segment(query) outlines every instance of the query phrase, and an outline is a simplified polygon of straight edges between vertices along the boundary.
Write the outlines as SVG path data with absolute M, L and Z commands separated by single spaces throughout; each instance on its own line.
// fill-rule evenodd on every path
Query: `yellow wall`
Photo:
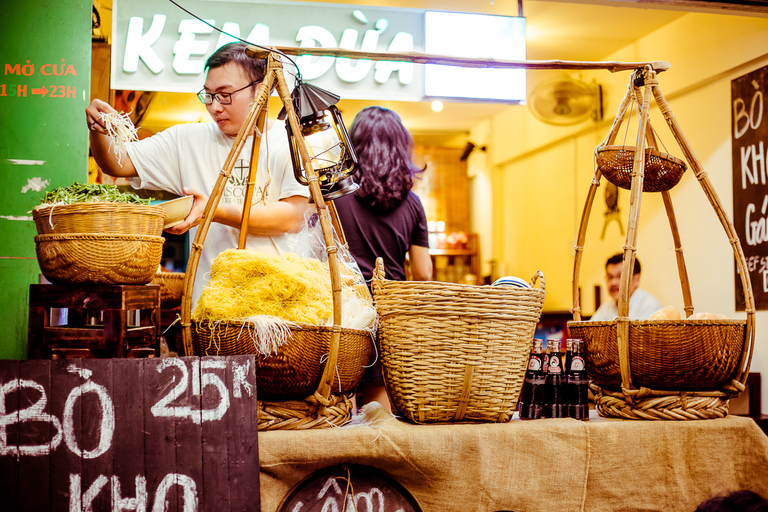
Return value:
M 606 120 L 601 123 L 589 121 L 573 127 L 553 127 L 537 121 L 525 109 L 507 109 L 475 130 L 487 137 L 487 167 L 480 174 L 491 179 L 493 194 L 492 238 L 484 252 L 502 263 L 503 273 L 528 277 L 539 268 L 545 273 L 547 288 L 546 310 L 566 310 L 571 307 L 573 258 L 579 222 L 593 171 L 593 150 L 607 134 L 631 73 L 599 71 L 582 74 L 585 79 L 595 78 L 608 89 Z M 659 84 L 676 118 L 719 196 L 723 209 L 730 219 L 732 213 L 730 107 L 730 80 L 768 64 L 768 19 L 762 18 L 690 13 L 602 60 L 640 61 L 665 60 L 671 63 L 671 70 L 659 74 Z M 670 193 L 677 217 L 696 311 L 722 312 L 734 318 L 745 318 L 745 314 L 734 309 L 734 256 L 717 216 L 690 169 Z M 656 295 L 663 304 L 673 304 L 682 310 L 683 302 L 669 225 L 659 193 L 642 195 L 637 252 L 643 264 L 642 287 Z M 582 312 L 593 313 L 593 286 L 603 287 L 602 301 L 610 300 L 605 290 L 603 262 L 610 254 L 621 251 L 625 240 L 615 223 L 609 225 L 605 239 L 601 239 L 604 206 L 603 190 L 600 186 L 590 218 L 579 282 L 582 289 Z M 763 412 L 768 411 L 768 312 L 758 312 L 756 349 L 751 370 L 763 373 Z M 669 153 L 683 156 L 656 107 L 651 114 L 652 124 Z M 623 227 L 626 233 L 629 210 L 629 191 L 619 191 Z M 636 132 L 630 128 L 626 144 L 633 145 Z

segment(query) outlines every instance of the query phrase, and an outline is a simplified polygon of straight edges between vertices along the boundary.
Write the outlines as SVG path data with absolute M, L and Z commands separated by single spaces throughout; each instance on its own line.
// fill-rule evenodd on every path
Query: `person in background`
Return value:
M 618 315 L 619 289 L 623 258 L 623 253 L 617 253 L 608 259 L 605 266 L 608 291 L 613 300 L 604 302 L 590 318 L 590 321 L 613 321 Z M 637 256 L 634 261 L 633 274 L 630 283 L 630 295 L 628 316 L 631 320 L 646 319 L 663 307 L 661 303 L 651 294 L 639 288 L 641 276 L 641 265 Z
M 350 127 L 349 136 L 359 160 L 358 170 L 351 176 L 360 187 L 354 193 L 334 200 L 349 248 L 365 279 L 370 282 L 377 257 L 383 258 L 387 280 L 406 280 L 405 261 L 408 255 L 412 280 L 430 280 L 432 276 L 432 262 L 430 257 L 426 216 L 420 200 L 411 190 L 414 178 L 425 170 L 413 164 L 413 139 L 395 112 L 381 107 L 368 107 L 358 113 Z M 376 364 L 367 370 L 358 388 L 364 404 L 374 400 L 391 411 L 381 373 L 381 362 L 377 359 Z
M 191 211 L 182 223 L 167 230 L 174 235 L 189 231 L 193 238 L 217 179 L 253 102 L 258 85 L 264 79 L 265 61 L 246 56 L 244 43 L 231 43 L 216 50 L 205 63 L 206 81 L 198 96 L 205 105 L 213 122 L 184 124 L 171 127 L 153 136 L 130 144 L 116 156 L 100 114 L 117 112 L 110 105 L 95 98 L 86 109 L 92 153 L 99 166 L 108 175 L 126 178 L 135 189 L 163 190 L 179 195 L 193 195 L 195 199 Z M 282 126 L 277 126 L 262 137 L 257 168 L 254 203 L 250 212 L 248 248 L 272 254 L 281 254 L 290 250 L 286 234 L 302 227 L 305 212 L 310 206 L 308 188 L 298 183 L 294 177 L 286 132 Z M 193 290 L 193 309 L 206 283 L 206 276 L 215 257 L 226 248 L 237 248 L 253 138 L 252 133 L 244 145 L 216 209 L 201 252 Z M 261 191 L 267 186 L 263 200 Z

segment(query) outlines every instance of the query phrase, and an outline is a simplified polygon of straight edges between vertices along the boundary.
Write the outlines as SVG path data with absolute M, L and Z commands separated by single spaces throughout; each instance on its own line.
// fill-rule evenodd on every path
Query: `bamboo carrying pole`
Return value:
M 409 62 L 419 64 L 434 64 L 465 67 L 482 68 L 516 68 L 546 70 L 562 69 L 583 70 L 607 70 L 611 72 L 628 71 L 645 68 L 649 66 L 657 72 L 661 72 L 669 69 L 671 64 L 665 61 L 630 62 L 612 61 L 577 61 L 555 60 L 509 60 L 463 57 L 458 57 L 417 52 L 374 52 L 336 48 L 315 48 L 275 47 L 277 52 L 287 55 L 329 56 L 365 60 Z

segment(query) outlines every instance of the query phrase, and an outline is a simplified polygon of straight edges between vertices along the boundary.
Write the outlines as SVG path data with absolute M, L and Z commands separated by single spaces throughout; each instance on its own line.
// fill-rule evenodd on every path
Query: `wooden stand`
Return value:
M 31 284 L 30 289 L 30 299 L 28 357 L 32 359 L 81 357 L 85 358 L 104 357 L 153 357 L 157 354 L 160 331 L 160 285 L 47 285 Z M 51 308 L 67 309 L 67 323 L 63 325 L 52 325 Z M 138 311 L 141 325 L 129 325 L 129 312 Z

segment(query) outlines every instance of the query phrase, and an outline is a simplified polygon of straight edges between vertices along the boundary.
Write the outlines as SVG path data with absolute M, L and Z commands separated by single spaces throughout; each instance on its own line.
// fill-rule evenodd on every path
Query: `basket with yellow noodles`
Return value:
M 231 249 L 220 253 L 211 267 L 210 280 L 203 292 L 192 315 L 192 342 L 194 353 L 200 355 L 258 354 L 256 374 L 259 398 L 268 401 L 302 399 L 317 389 L 324 367 L 325 355 L 329 353 L 332 328 L 327 324 L 333 313 L 333 308 L 328 267 L 317 260 L 291 255 L 272 256 L 246 249 L 240 250 Z M 376 314 L 367 288 L 364 295 L 345 287 L 342 326 L 356 326 L 344 329 L 340 340 L 338 369 L 333 382 L 333 389 L 340 393 L 348 393 L 355 387 L 364 372 L 372 347 L 368 326 L 374 322 Z
M 641 117 L 637 146 L 641 152 L 647 140 L 654 140 L 648 125 L 650 97 L 654 97 L 719 219 L 732 246 L 744 290 L 747 320 L 733 320 L 710 314 L 695 314 L 680 238 L 669 192 L 664 186 L 661 192 L 672 232 L 684 304 L 683 316 L 673 307 L 666 307 L 647 320 L 629 320 L 628 313 L 631 274 L 634 264 L 642 192 L 646 192 L 643 159 L 635 159 L 632 171 L 630 209 L 618 304 L 618 317 L 612 321 L 599 322 L 581 321 L 579 298 L 579 271 L 590 212 L 602 171 L 598 165 L 588 193 L 579 231 L 573 278 L 573 321 L 568 323 L 569 337 L 585 339 L 588 374 L 591 378 L 597 412 L 603 416 L 633 419 L 662 419 L 685 420 L 716 418 L 728 415 L 728 399 L 738 396 L 744 389 L 754 342 L 754 300 L 745 259 L 733 225 L 725 214 L 707 177 L 681 132 L 660 90 L 653 70 L 648 68 L 633 75 L 609 136 L 610 141 L 623 120 L 630 102 L 640 104 Z M 644 91 L 634 85 L 636 79 L 645 84 Z
M 384 381 L 395 412 L 415 423 L 460 422 L 506 422 L 510 420 L 516 407 L 528 361 L 532 341 L 545 298 L 545 284 L 542 272 L 535 274 L 529 287 L 463 285 L 443 282 L 386 281 L 382 262 L 380 258 L 376 263 L 372 286 L 380 318 L 378 336 Z

